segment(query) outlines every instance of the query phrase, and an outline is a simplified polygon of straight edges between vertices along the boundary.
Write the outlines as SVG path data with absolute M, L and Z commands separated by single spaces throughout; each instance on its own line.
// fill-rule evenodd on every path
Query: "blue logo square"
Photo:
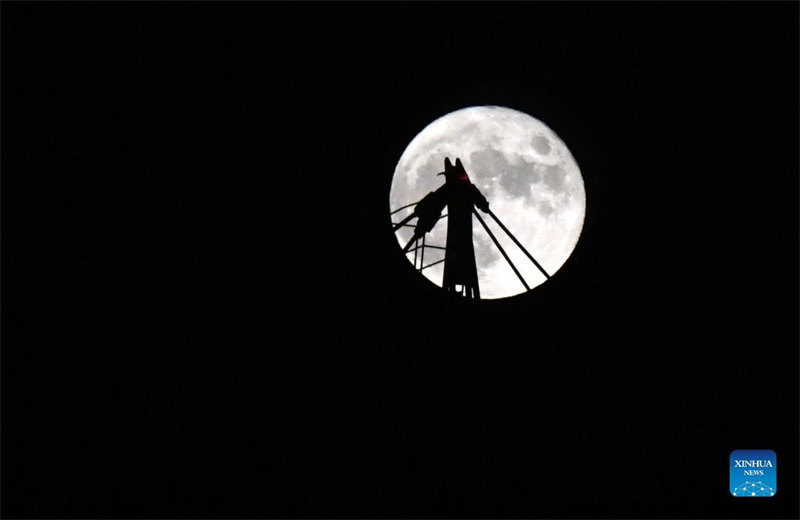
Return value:
M 777 491 L 777 463 L 775 451 L 769 450 L 733 450 L 730 455 L 730 493 L 736 497 L 770 497 L 775 495 Z

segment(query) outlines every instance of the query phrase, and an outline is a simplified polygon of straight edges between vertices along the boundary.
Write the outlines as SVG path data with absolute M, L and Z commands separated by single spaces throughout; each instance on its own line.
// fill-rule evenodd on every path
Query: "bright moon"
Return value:
M 489 201 L 490 209 L 551 276 L 562 266 L 575 248 L 583 226 L 586 203 L 584 184 L 578 165 L 565 144 L 548 126 L 528 114 L 500 106 L 475 106 L 449 113 L 429 124 L 407 146 L 395 169 L 390 194 L 390 211 L 415 203 L 444 183 L 444 177 L 436 174 L 444 170 L 444 158 L 460 158 L 471 180 Z M 481 297 L 485 299 L 505 298 L 525 292 L 525 288 L 478 221 L 473 217 L 473 238 Z M 478 211 L 531 289 L 547 279 L 490 217 Z M 445 247 L 448 218 L 442 218 L 425 238 L 426 245 Z M 443 262 L 421 271 L 423 275 L 438 286 L 442 286 Z M 444 258 L 444 249 L 425 248 L 424 261 L 426 266 Z M 402 248 L 413 236 L 413 227 L 401 227 L 395 234 Z M 392 214 L 392 222 L 398 222 L 412 213 L 413 206 Z M 414 253 L 407 253 L 409 261 L 414 262 Z

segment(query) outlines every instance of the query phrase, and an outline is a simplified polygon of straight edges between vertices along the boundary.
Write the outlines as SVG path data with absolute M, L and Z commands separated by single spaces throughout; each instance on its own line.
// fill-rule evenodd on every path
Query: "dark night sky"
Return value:
M 2 473 L 4 517 L 90 518 L 461 517 L 484 518 L 567 517 L 798 518 L 798 3 L 372 3 L 2 3 Z M 516 299 L 487 302 L 452 301 L 412 272 L 389 229 L 388 196 L 393 169 L 406 144 L 430 121 L 454 109 L 477 104 L 506 105 L 541 118 L 565 140 L 580 165 L 588 197 L 584 232 L 572 257 L 550 282 Z M 727 492 L 730 450 L 772 448 L 778 456 L 778 494 L 769 500 L 736 500 Z

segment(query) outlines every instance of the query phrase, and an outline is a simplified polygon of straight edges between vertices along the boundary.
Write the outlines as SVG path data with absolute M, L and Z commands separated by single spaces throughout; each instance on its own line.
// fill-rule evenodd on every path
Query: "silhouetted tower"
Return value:
M 458 292 L 456 285 L 461 286 L 460 293 L 468 298 L 480 298 L 480 293 L 473 242 L 472 227 L 472 216 L 475 216 L 527 290 L 530 288 L 479 214 L 475 211 L 475 207 L 490 215 L 501 228 L 548 279 L 547 273 L 491 211 L 487 200 L 470 180 L 459 158 L 454 165 L 446 158 L 444 171 L 437 175 L 445 175 L 445 184 L 433 192 L 429 193 L 417 203 L 398 208 L 392 214 L 415 205 L 414 211 L 399 223 L 394 224 L 394 231 L 403 226 L 414 226 L 414 234 L 404 248 L 404 252 L 414 252 L 414 265 L 417 266 L 417 254 L 420 254 L 420 271 L 444 261 L 443 288 L 449 292 Z M 437 222 L 443 217 L 441 213 L 445 206 L 447 207 L 448 228 L 445 248 L 425 244 L 425 234 L 431 231 Z M 424 252 L 426 248 L 445 249 L 445 259 L 424 266 Z M 418 218 L 416 225 L 407 224 L 414 217 Z M 412 248 L 419 240 L 421 243 Z

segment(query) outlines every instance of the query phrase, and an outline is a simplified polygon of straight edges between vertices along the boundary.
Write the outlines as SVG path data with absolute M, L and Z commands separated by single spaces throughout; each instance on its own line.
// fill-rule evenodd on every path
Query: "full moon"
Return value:
M 413 206 L 400 209 L 418 201 L 444 184 L 444 177 L 436 175 L 444 169 L 445 158 L 460 158 L 471 181 L 489 201 L 489 208 L 546 271 L 551 276 L 561 268 L 576 246 L 583 226 L 586 204 L 584 184 L 578 165 L 564 142 L 547 125 L 526 113 L 500 106 L 474 106 L 451 112 L 430 123 L 411 141 L 401 156 L 395 169 L 390 192 L 390 209 L 393 223 L 397 223 L 413 212 Z M 527 290 L 480 223 L 473 216 L 473 239 L 480 291 L 482 299 L 500 299 L 523 293 Z M 531 289 L 548 280 L 522 251 L 488 215 L 480 214 Z M 442 287 L 443 269 L 444 250 L 426 246 L 424 252 L 424 276 L 438 286 Z M 447 234 L 447 218 L 442 218 L 425 238 L 426 245 L 444 248 Z M 402 248 L 412 238 L 414 227 L 405 226 L 396 230 L 396 237 Z M 405 254 L 410 263 L 415 261 L 413 251 Z

